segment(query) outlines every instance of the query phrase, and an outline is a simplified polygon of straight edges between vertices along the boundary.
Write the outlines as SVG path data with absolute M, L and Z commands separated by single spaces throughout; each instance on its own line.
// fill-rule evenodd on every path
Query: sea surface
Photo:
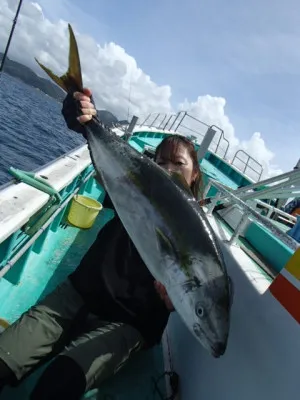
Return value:
M 77 147 L 85 142 L 81 135 L 75 133 L 67 128 L 61 113 L 62 104 L 53 99 L 42 92 L 6 74 L 0 75 L 0 186 L 8 182 L 13 178 L 8 171 L 10 166 L 28 171 L 33 171 L 55 159 L 68 151 Z

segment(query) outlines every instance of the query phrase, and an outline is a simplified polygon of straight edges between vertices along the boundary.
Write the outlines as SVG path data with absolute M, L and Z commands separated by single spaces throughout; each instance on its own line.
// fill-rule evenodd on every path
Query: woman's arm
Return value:
M 155 288 L 161 299 L 165 304 L 167 309 L 171 312 L 175 310 L 173 305 L 169 297 L 165 288 L 160 282 L 156 281 L 154 283 Z

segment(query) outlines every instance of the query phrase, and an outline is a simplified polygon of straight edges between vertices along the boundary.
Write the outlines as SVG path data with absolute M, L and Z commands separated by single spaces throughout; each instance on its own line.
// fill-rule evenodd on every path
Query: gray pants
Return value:
M 80 313 L 84 305 L 82 299 L 74 289 L 69 280 L 59 286 L 41 302 L 22 315 L 18 320 L 0 335 L 0 358 L 13 372 L 18 381 L 49 359 L 59 354 L 67 356 L 77 363 L 85 375 L 86 385 L 86 391 L 96 387 L 106 378 L 114 374 L 124 365 L 131 355 L 143 346 L 143 340 L 139 332 L 131 326 L 121 323 L 104 323 L 94 316 L 80 319 Z

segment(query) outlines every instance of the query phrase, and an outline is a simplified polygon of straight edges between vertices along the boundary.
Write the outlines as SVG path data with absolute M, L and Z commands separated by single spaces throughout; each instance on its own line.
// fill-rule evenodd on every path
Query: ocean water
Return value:
M 85 142 L 83 138 L 78 134 L 68 129 L 61 114 L 61 110 L 62 104 L 56 101 L 42 92 L 25 84 L 17 79 L 3 73 L 0 79 L 0 185 L 7 183 L 13 178 L 8 171 L 10 166 L 28 171 L 32 171 L 55 159 L 61 155 Z

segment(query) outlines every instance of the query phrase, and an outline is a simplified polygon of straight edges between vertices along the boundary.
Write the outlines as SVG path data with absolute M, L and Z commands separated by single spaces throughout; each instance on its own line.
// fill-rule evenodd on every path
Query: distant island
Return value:
M 40 77 L 29 68 L 22 64 L 12 60 L 7 57 L 5 63 L 4 68 L 4 72 L 14 77 L 19 79 L 23 82 L 35 88 L 39 89 L 51 97 L 60 102 L 62 102 L 66 94 L 56 85 L 49 80 L 44 78 Z M 108 126 L 114 123 L 118 123 L 117 117 L 110 112 L 106 110 L 97 110 L 100 119 Z M 3 57 L 3 53 L 0 52 L 0 61 Z

